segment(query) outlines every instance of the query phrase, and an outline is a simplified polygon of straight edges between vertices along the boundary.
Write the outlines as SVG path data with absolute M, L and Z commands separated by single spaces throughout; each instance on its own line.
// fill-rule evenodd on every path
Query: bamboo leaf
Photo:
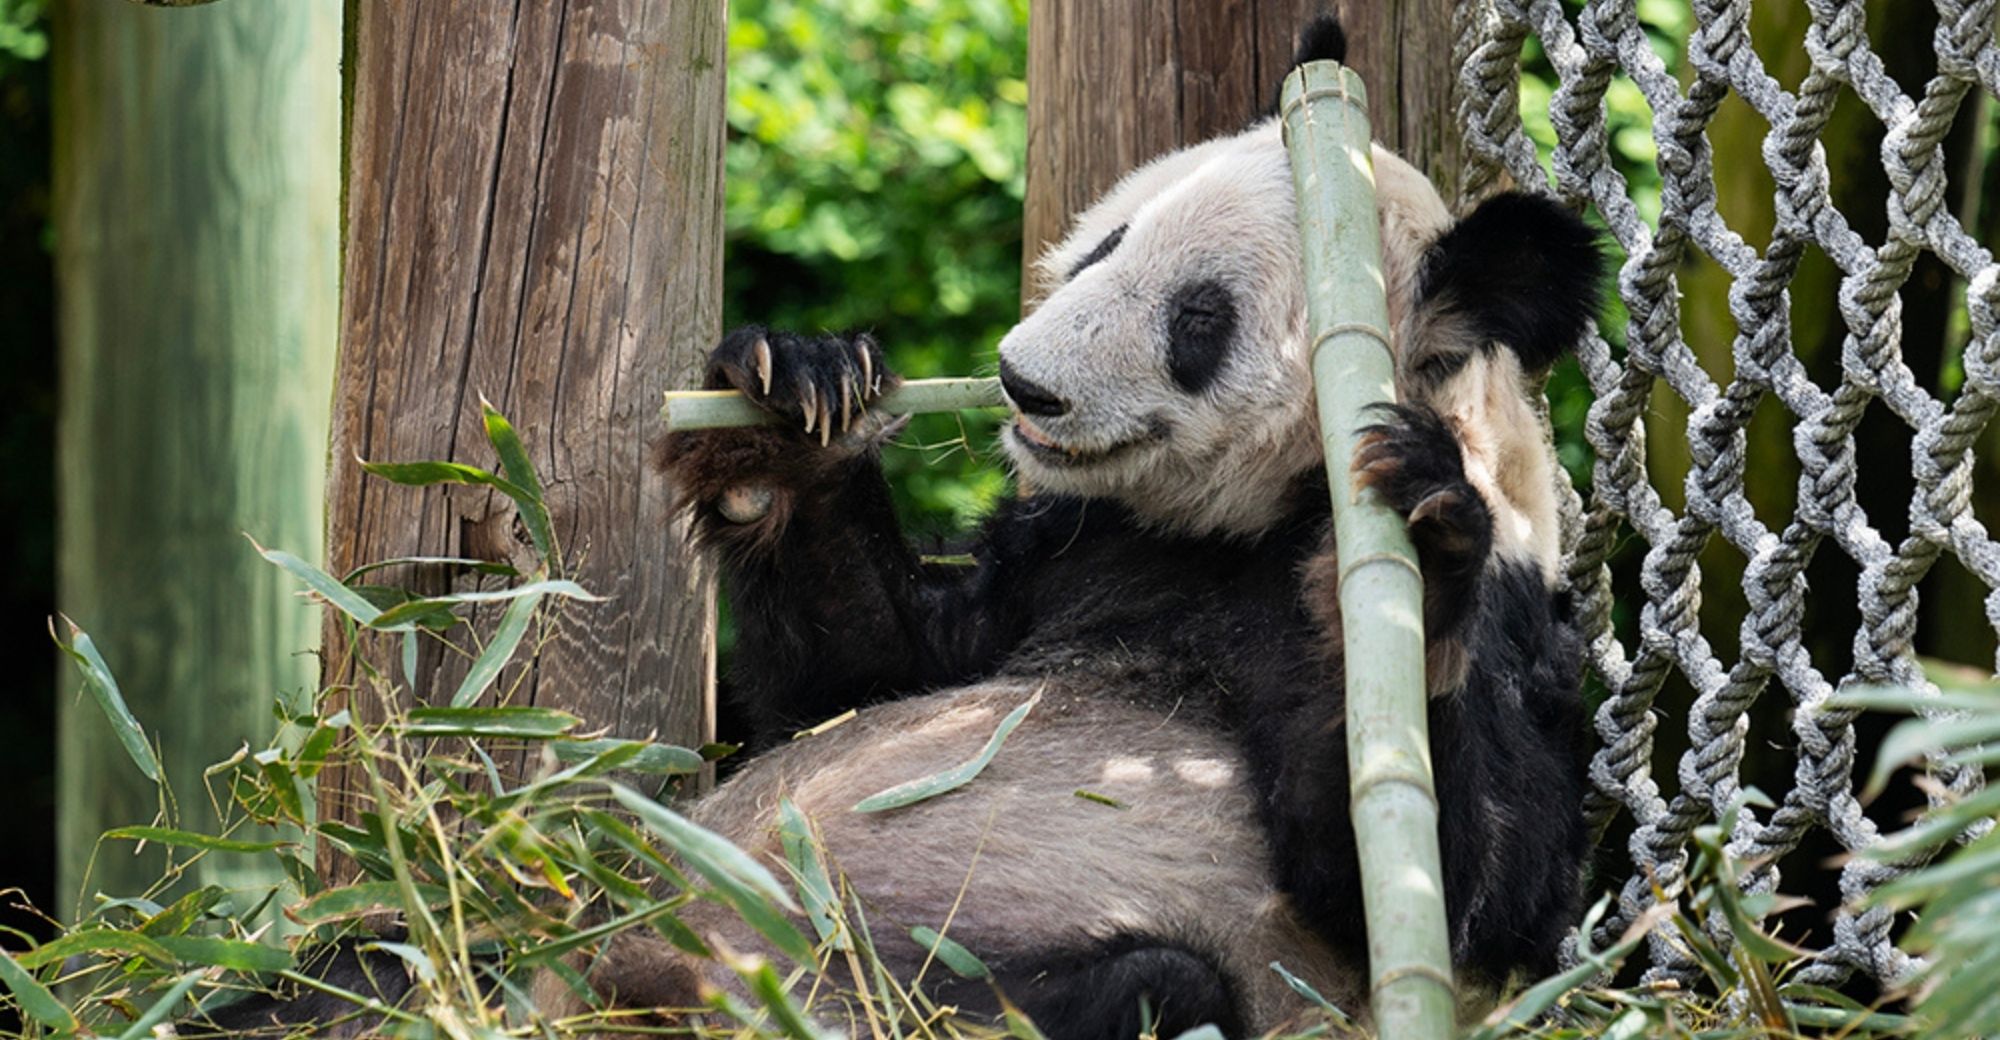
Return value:
M 492 405 L 482 394 L 480 400 L 485 431 L 500 460 L 503 474 L 534 497 L 539 504 L 542 500 L 544 492 L 532 464 L 518 435 L 507 418 Z
M 1585 954 L 1582 962 L 1533 986 L 1511 1003 L 1493 1011 L 1478 1029 L 1467 1036 L 1465 1040 L 1499 1040 L 1503 1037 L 1518 1035 L 1569 992 L 1602 972 L 1614 972 L 1660 921 L 1672 911 L 1670 907 L 1662 905 L 1652 908 L 1639 916 L 1615 944 L 1602 951 Z M 1601 914 L 1601 907 L 1593 912 Z
M 280 550 L 266 549 L 252 539 L 251 544 L 263 558 L 285 570 L 334 607 L 363 624 L 371 623 L 381 613 L 380 609 L 359 593 L 349 588 L 325 572 L 290 553 Z
M 778 906 L 796 913 L 800 908 L 766 867 L 725 838 L 696 824 L 663 805 L 624 785 L 612 785 L 613 796 L 648 829 L 660 837 L 698 873 L 712 882 L 718 877 L 733 879 Z
M 1039 688 L 1029 699 L 1006 716 L 978 755 L 957 767 L 894 786 L 862 800 L 853 807 L 853 812 L 866 813 L 905 807 L 954 790 L 972 781 L 990 764 L 1008 737 L 1039 701 L 1043 691 Z
M 390 953 L 406 963 L 422 981 L 428 983 L 435 982 L 437 974 L 435 965 L 429 956 L 420 949 L 410 944 L 386 941 L 378 941 L 363 945 L 359 949 L 364 952 L 378 950 Z
M 1967 718 L 1933 720 L 1918 718 L 1907 719 L 1895 725 L 1878 746 L 1874 764 L 1862 796 L 1871 799 L 1882 792 L 1890 777 L 1897 768 L 1915 761 L 1926 754 L 1946 750 L 1977 747 L 2000 739 L 2000 718 L 1989 710 L 1986 714 Z
M 391 558 L 362 565 L 350 571 L 341 579 L 343 584 L 351 585 L 361 577 L 372 572 L 400 565 L 466 568 L 479 573 L 507 577 L 518 577 L 520 573 L 516 568 L 501 562 L 469 558 L 445 556 L 407 556 Z
M 312 926 L 358 916 L 376 908 L 404 909 L 404 891 L 397 882 L 373 881 L 353 884 L 326 890 L 287 911 L 287 916 L 299 923 Z M 440 886 L 418 883 L 414 888 L 427 907 L 443 906 L 449 902 L 448 891 Z
M 538 602 L 543 595 L 553 595 L 590 602 L 601 602 L 603 598 L 592 594 L 573 581 L 563 580 L 543 580 L 498 590 L 472 591 L 422 599 L 411 599 L 386 609 L 369 625 L 377 630 L 392 631 L 407 629 L 422 622 L 426 616 L 442 612 L 447 613 L 455 605 L 507 601 L 528 598 Z
M 668 845 L 755 929 L 771 941 L 774 946 L 803 965 L 816 966 L 812 948 L 800 931 L 777 908 L 799 912 L 797 904 L 764 866 L 721 836 L 692 823 L 671 810 L 622 785 L 612 785 L 613 796 Z
M 1288 970 L 1279 961 L 1272 961 L 1269 966 L 1293 991 L 1335 1017 L 1336 1021 L 1344 1024 L 1352 1022 L 1349 1016 L 1321 994 L 1312 985 Z
M 820 855 L 809 820 L 788 797 L 781 797 L 779 805 L 780 837 L 809 919 L 822 940 L 838 950 L 853 950 L 853 944 L 839 910 L 839 903 L 828 871 Z
M 497 678 L 514 655 L 541 601 L 541 595 L 537 593 L 512 601 L 506 610 L 491 639 L 478 656 L 451 700 L 451 706 L 461 708 L 468 707 L 478 700 Z
M 650 775 L 683 775 L 698 772 L 705 763 L 699 754 L 686 748 L 658 743 L 601 738 L 588 740 L 567 740 L 555 742 L 550 746 L 558 760 L 567 763 L 585 762 L 595 757 L 635 746 L 641 749 L 630 758 L 616 763 L 619 769 Z
M 119 1040 L 150 1040 L 153 1036 L 154 1027 L 164 1022 L 187 994 L 202 977 L 204 973 L 199 970 L 184 975 L 120 1034 Z
M 557 737 L 580 724 L 581 720 L 571 714 L 553 709 L 527 706 L 487 707 L 418 707 L 407 714 L 403 732 L 413 736 L 452 736 L 545 739 Z
M 170 905 L 147 917 L 139 928 L 148 936 L 169 936 L 182 934 L 199 922 L 227 896 L 227 891 L 217 885 L 206 885 L 184 895 Z
M 255 943 L 211 937 L 173 935 L 155 937 L 157 943 L 169 953 L 176 962 L 221 968 L 251 974 L 272 973 L 291 967 L 291 956 L 287 951 Z
M 67 1008 L 45 987 L 4 950 L 0 950 L 0 983 L 4 983 L 13 994 L 22 1011 L 29 1017 L 63 1035 L 68 1035 L 77 1031 L 80 1025 Z
M 5 950 L 0 950 L 0 980 L 14 996 L 14 1000 L 28 1017 L 54 1030 L 60 1035 L 67 1036 L 77 1031 L 77 1019 L 56 997 Z
M 934 955 L 936 959 L 960 977 L 970 979 L 988 979 L 993 976 L 987 965 L 963 946 L 932 929 L 922 926 L 917 926 L 910 929 L 911 938 Z
M 110 668 L 87 633 L 67 617 L 62 617 L 70 632 L 70 642 L 66 644 L 56 632 L 54 619 L 50 619 L 50 633 L 57 646 L 75 662 L 82 673 L 85 685 L 112 725 L 115 733 L 129 756 L 150 781 L 159 782 L 161 774 L 159 762 L 140 725 L 130 712 Z
M 156 963 L 166 965 L 174 963 L 174 956 L 148 935 L 121 929 L 94 927 L 71 932 L 16 956 L 22 967 L 33 970 L 82 954 L 111 951 L 144 957 Z
M 769 962 L 761 958 L 732 960 L 731 966 L 746 983 L 750 991 L 770 1013 L 782 1034 L 795 1040 L 832 1040 L 834 1035 L 822 1029 L 799 1008 Z
M 220 852 L 257 853 L 292 847 L 295 843 L 287 841 L 249 841 L 219 837 L 180 830 L 149 826 L 128 826 L 113 829 L 104 833 L 105 838 L 143 842 Z
M 551 559 L 552 547 L 550 520 L 539 493 L 485 470 L 464 464 L 439 461 L 421 461 L 405 463 L 361 463 L 364 471 L 402 485 L 419 487 L 447 483 L 489 487 L 509 497 L 514 503 L 541 558 Z

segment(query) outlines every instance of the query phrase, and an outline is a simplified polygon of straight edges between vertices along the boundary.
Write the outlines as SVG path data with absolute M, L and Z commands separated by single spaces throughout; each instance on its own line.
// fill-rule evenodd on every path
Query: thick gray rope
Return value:
M 1864 0 L 1808 0 L 1810 72 L 1789 92 L 1760 63 L 1749 42 L 1749 0 L 1695 0 L 1685 88 L 1651 49 L 1632 0 L 1591 0 L 1573 21 L 1558 0 L 1468 0 L 1458 10 L 1459 120 L 1468 146 L 1464 182 L 1468 202 L 1509 180 L 1597 210 L 1628 257 L 1616 279 L 1629 315 L 1623 358 L 1594 333 L 1578 349 L 1594 397 L 1585 432 L 1596 456 L 1589 502 L 1565 486 L 1568 582 L 1590 636 L 1591 663 L 1610 694 L 1598 712 L 1588 815 L 1600 832 L 1620 811 L 1632 814 L 1631 873 L 1597 939 L 1600 944 L 1656 901 L 1655 889 L 1680 898 L 1693 829 L 1718 818 L 1743 794 L 1739 775 L 1751 706 L 1773 683 L 1790 701 L 1798 755 L 1793 786 L 1769 812 L 1741 811 L 1729 849 L 1756 865 L 1745 884 L 1767 892 L 1779 882 L 1775 862 L 1817 826 L 1854 852 L 1880 840 L 1854 794 L 1854 713 L 1826 706 L 1835 690 L 1859 683 L 1893 683 L 1935 693 L 1913 656 L 1917 584 L 1946 552 L 1987 585 L 1986 618 L 2000 632 L 2000 547 L 1972 513 L 1973 445 L 2000 403 L 2000 266 L 1945 205 L 1944 137 L 1974 90 L 2000 96 L 1994 0 L 1938 0 L 1937 71 L 1918 97 L 1905 96 L 1867 44 Z M 1931 395 L 1902 361 L 1899 290 L 1925 250 L 1965 277 L 1972 328 L 1962 390 L 1948 404 Z M 1886 240 L 1868 244 L 1832 203 L 1826 157 L 1818 142 L 1842 89 L 1852 90 L 1887 129 L 1880 156 L 1891 186 Z M 1776 181 L 1771 242 L 1759 253 L 1718 213 L 1707 126 L 1732 92 L 1771 125 L 1759 157 Z M 1905 978 L 1914 965 L 1890 943 L 1890 915 L 1853 909 L 1857 899 L 1899 872 L 1855 857 L 1842 867 L 1833 941 L 1795 978 L 1828 984 L 1859 970 L 1888 983 Z M 1913 429 L 1910 536 L 1890 545 L 1857 504 L 1854 431 L 1872 405 Z M 1843 273 L 1836 304 L 1846 329 L 1838 387 L 1815 386 L 1792 348 L 1788 286 L 1809 245 L 1827 254 Z M 1819 551 L 1844 552 L 1860 567 L 1853 671 L 1833 681 L 1815 666 L 1801 640 L 1808 564 Z M 1610 158 L 1603 99 L 1615 76 L 1630 77 L 1652 109 L 1663 192 L 1659 228 L 1648 227 Z M 1746 429 L 1756 408 L 1772 398 L 1791 413 L 1800 473 L 1794 515 L 1776 530 L 1760 520 L 1745 493 Z M 1704 371 L 1681 331 L 1676 272 L 1696 252 L 1730 273 L 1734 376 L 1721 385 Z M 1739 659 L 1725 663 L 1700 634 L 1701 550 L 1718 535 L 1747 557 Z M 1666 507 L 1647 474 L 1645 416 L 1655 392 L 1685 401 L 1691 461 L 1681 513 Z M 1549 114 L 1557 139 L 1551 184 L 1518 117 L 1519 62 L 1528 35 L 1537 37 L 1558 75 Z M 1696 689 L 1674 791 L 1653 780 L 1654 698 L 1676 670 Z M 1613 590 L 1606 558 L 1625 528 L 1647 545 L 1638 590 Z M 1655 976 L 1692 974 L 1687 953 L 1662 931 L 1648 947 Z M 1613 595 L 1642 595 L 1637 644 L 1627 647 L 1611 630 Z M 1941 770 L 1938 798 L 1958 797 L 1981 782 L 1976 770 Z

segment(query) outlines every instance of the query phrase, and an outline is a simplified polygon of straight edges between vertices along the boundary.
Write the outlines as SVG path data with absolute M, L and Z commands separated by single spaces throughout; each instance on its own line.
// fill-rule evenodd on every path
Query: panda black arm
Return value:
M 661 444 L 661 462 L 683 507 L 692 510 L 697 541 L 717 555 L 737 622 L 738 642 L 730 675 L 732 696 L 762 744 L 851 708 L 975 675 L 1003 649 L 1010 632 L 988 610 L 999 584 L 989 569 L 925 565 L 904 541 L 879 464 L 879 446 L 895 429 L 863 409 L 896 382 L 870 335 L 801 337 L 754 326 L 732 331 L 710 356 L 708 386 L 739 390 L 780 420 L 771 426 L 672 433 Z

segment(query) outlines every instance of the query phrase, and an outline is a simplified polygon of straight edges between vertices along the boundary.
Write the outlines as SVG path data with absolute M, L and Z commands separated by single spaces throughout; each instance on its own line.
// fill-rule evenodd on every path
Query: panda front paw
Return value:
M 748 325 L 728 333 L 710 355 L 705 382 L 709 389 L 735 389 L 777 420 L 768 425 L 675 432 L 659 441 L 656 462 L 672 483 L 678 506 L 694 511 L 699 531 L 708 541 L 745 547 L 770 544 L 794 513 L 839 486 L 856 460 L 893 428 L 867 422 L 867 408 L 899 381 L 887 369 L 879 344 L 868 334 L 807 336 Z
M 1485 500 L 1467 478 L 1459 437 L 1449 421 L 1427 406 L 1383 405 L 1379 410 L 1385 421 L 1363 428 L 1351 468 L 1358 485 L 1374 487 L 1407 521 L 1426 581 L 1427 597 L 1469 602 L 1472 584 L 1484 568 L 1493 543 L 1493 519 Z
M 710 356 L 706 379 L 710 389 L 734 389 L 790 427 L 827 446 L 834 436 L 848 433 L 871 404 L 899 381 L 887 369 L 880 345 L 867 333 L 808 336 L 750 325 L 728 333 Z

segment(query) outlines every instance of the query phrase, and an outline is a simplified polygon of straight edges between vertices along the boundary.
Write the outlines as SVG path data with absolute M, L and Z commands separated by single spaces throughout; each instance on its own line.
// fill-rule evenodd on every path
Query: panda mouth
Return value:
M 1151 431 L 1100 449 L 1086 449 L 1064 445 L 1038 427 L 1024 415 L 1016 412 L 1011 428 L 1014 440 L 1028 451 L 1037 461 L 1056 466 L 1072 467 L 1089 465 L 1105 461 L 1155 438 L 1155 433 Z

